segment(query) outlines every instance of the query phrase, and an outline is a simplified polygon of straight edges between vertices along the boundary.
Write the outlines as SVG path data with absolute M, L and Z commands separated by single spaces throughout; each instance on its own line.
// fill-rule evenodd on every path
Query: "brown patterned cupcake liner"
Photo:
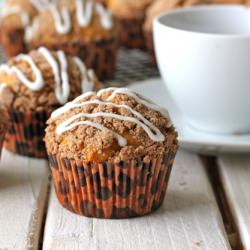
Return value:
M 143 26 L 144 18 L 140 19 L 125 19 L 119 18 L 120 28 L 121 32 L 120 33 L 120 44 L 128 48 L 134 49 L 136 48 L 141 49 L 145 49 L 145 43 L 144 36 L 142 28 Z
M 99 80 L 105 80 L 113 77 L 116 65 L 116 61 L 118 49 L 118 40 L 114 38 L 111 39 L 85 43 L 75 42 L 70 42 L 60 43 L 60 42 L 53 44 L 43 44 L 46 48 L 53 50 L 63 50 L 68 54 L 72 56 L 76 56 L 80 57 L 88 68 L 92 68 L 97 76 Z M 40 48 L 41 44 L 33 42 L 28 45 L 30 49 L 35 49 Z
M 49 154 L 49 161 L 56 193 L 59 201 L 63 207 L 77 214 L 89 217 L 112 219 L 128 218 L 146 215 L 160 207 L 164 199 L 172 167 L 176 152 L 167 152 L 164 157 L 151 159 L 150 161 L 144 161 L 141 159 L 132 160 L 127 162 L 122 161 L 118 163 L 111 162 L 95 163 L 88 163 L 72 159 L 62 158 L 58 155 L 53 155 Z
M 45 149 L 45 145 L 43 139 L 45 134 L 46 122 L 49 117 L 49 115 L 46 111 L 42 112 L 21 112 L 5 108 L 4 112 L 7 118 L 10 122 L 10 127 L 7 132 L 5 138 L 5 147 L 10 151 L 14 153 L 30 157 L 39 158 L 47 158 L 47 154 Z
M 4 49 L 6 56 L 10 58 L 11 57 L 13 57 L 21 53 L 25 53 L 26 51 L 26 46 L 24 40 L 24 30 L 22 29 L 9 29 L 2 27 L 0 27 L 1 29 L 1 43 Z

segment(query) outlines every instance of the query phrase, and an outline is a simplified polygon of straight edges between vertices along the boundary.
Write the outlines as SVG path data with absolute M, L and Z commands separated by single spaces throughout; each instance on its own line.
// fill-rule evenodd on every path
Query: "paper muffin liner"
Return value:
M 13 57 L 21 53 L 25 53 L 26 52 L 26 48 L 24 40 L 24 30 L 22 29 L 17 29 L 1 27 L 1 43 L 7 57 Z
M 81 58 L 87 67 L 93 69 L 99 80 L 105 80 L 113 77 L 116 65 L 116 61 L 118 49 L 118 41 L 115 37 L 111 39 L 109 39 L 85 43 L 79 42 L 65 42 L 65 43 L 54 41 L 54 43 L 41 44 L 39 41 L 35 42 L 30 42 L 28 46 L 30 50 L 31 49 L 36 49 L 43 45 L 49 49 L 54 50 L 63 50 L 68 54 L 72 56 L 77 56 Z
M 5 108 L 4 111 L 6 116 L 10 123 L 10 125 L 5 137 L 5 142 L 4 146 L 10 151 L 14 153 L 30 157 L 39 158 L 47 158 L 47 154 L 45 148 L 45 144 L 43 140 L 45 134 L 46 122 L 50 115 L 46 111 L 42 112 L 21 112 Z
M 121 33 L 120 31 L 120 41 L 121 45 L 125 46 L 125 47 L 133 49 L 145 49 L 145 43 L 143 31 L 142 26 L 143 28 L 144 18 L 140 19 L 136 18 L 132 19 L 118 18 L 119 20 Z
M 146 162 L 141 159 L 137 159 L 126 162 L 122 161 L 118 163 L 108 161 L 108 162 L 97 163 L 91 162 L 88 163 L 72 159 L 62 158 L 58 155 L 53 155 L 48 153 L 53 180 L 57 197 L 62 206 L 70 211 L 83 216 L 110 219 L 128 218 L 146 215 L 160 207 L 164 199 L 172 167 L 176 152 L 170 152 L 159 158 L 154 158 Z
M 153 66 L 154 65 L 155 67 L 156 63 L 156 57 L 154 47 L 153 36 L 152 32 L 148 31 L 145 31 L 144 33 L 146 46 L 147 50 L 150 55 L 150 59 Z

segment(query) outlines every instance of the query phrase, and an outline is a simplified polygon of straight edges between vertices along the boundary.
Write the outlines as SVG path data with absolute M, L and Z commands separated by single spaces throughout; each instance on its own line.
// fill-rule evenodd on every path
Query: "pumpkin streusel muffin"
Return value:
M 5 1 L 0 12 L 0 20 L 1 38 L 1 42 L 5 50 L 6 55 L 9 57 L 16 56 L 17 54 L 26 52 L 26 46 L 24 40 L 24 36 L 25 30 L 30 23 L 37 14 L 47 5 L 52 1 L 49 0 L 5 0 Z
M 104 5 L 105 6 L 106 6 L 107 0 L 95 0 L 95 1 Z
M 83 60 L 87 67 L 94 69 L 99 79 L 106 79 L 112 77 L 115 69 L 116 60 L 116 56 L 118 48 L 118 26 L 117 22 L 112 15 L 103 5 L 92 0 L 62 0 L 59 5 L 51 5 L 45 9 L 34 19 L 31 27 L 27 30 L 25 38 L 29 49 L 44 46 L 50 49 L 60 49 L 73 56 L 77 55 Z
M 119 21 L 120 25 L 120 40 L 121 44 L 129 48 L 134 48 L 145 49 L 145 43 L 143 33 L 143 29 L 142 29 L 145 18 L 145 12 L 147 8 L 154 0 L 107 0 L 107 5 L 111 12 L 116 16 Z
M 42 46 L 39 50 L 33 51 L 28 54 L 22 54 L 12 59 L 6 64 L 0 66 L 0 81 L 1 85 L 0 96 L 0 101 L 7 118 L 10 120 L 10 128 L 6 135 L 5 147 L 9 150 L 15 153 L 32 157 L 43 158 L 47 157 L 43 139 L 45 132 L 46 122 L 52 111 L 84 92 L 97 89 L 99 84 L 92 70 L 87 70 L 84 64 L 79 58 L 66 56 L 63 51 L 52 52 Z
M 127 218 L 145 215 L 157 209 L 163 202 L 172 166 L 178 146 L 177 135 L 166 110 L 154 104 L 128 89 L 122 88 L 109 88 L 94 92 L 85 93 L 52 113 L 46 132 L 45 140 L 56 193 L 59 201 L 65 208 L 80 215 L 102 218 Z

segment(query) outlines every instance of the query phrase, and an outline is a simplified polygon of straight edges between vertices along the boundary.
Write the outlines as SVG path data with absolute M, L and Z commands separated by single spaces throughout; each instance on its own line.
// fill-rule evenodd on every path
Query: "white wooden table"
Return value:
M 31 250 L 35 249 L 54 250 L 72 250 L 76 249 L 83 250 L 107 249 L 114 250 L 178 250 L 201 249 L 214 250 L 235 249 L 239 250 L 250 249 L 250 156 L 226 156 L 215 158 L 201 157 L 193 153 L 179 151 L 174 165 L 166 198 L 163 205 L 157 212 L 145 217 L 126 220 L 101 220 L 81 217 L 71 213 L 61 207 L 56 199 L 53 187 L 50 180 L 50 173 L 47 161 L 31 159 L 12 154 L 4 149 L 0 166 L 0 250 Z M 116 79 L 116 83 L 123 84 L 122 79 L 128 83 L 154 76 L 157 72 L 148 66 L 148 58 L 141 52 L 134 53 L 121 50 Z M 0 49 L 0 62 L 4 60 Z M 128 67 L 130 61 L 134 63 L 133 67 Z
M 231 249 L 250 249 L 250 157 L 237 156 L 233 157 L 205 158 L 192 153 L 179 151 L 173 170 L 167 195 L 164 204 L 157 212 L 145 217 L 126 220 L 106 220 L 86 218 L 75 215 L 62 208 L 56 199 L 53 187 L 50 183 L 49 171 L 46 160 L 36 160 L 14 155 L 4 149 L 0 169 L 0 249 L 42 249 L 46 250 L 67 249 L 132 249 L 152 250 L 171 249 L 212 249 L 216 250 Z

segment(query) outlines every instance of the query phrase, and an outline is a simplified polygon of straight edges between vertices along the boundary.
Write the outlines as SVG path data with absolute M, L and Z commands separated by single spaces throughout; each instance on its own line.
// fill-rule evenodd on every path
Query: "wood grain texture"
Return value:
M 234 156 L 230 157 L 222 157 L 218 159 L 218 162 L 221 175 L 222 183 L 230 206 L 235 220 L 241 237 L 241 240 L 245 248 L 246 249 L 250 249 L 250 192 L 249 194 L 250 186 L 250 157 L 238 156 Z
M 34 249 L 38 249 L 38 244 L 40 235 L 41 223 L 44 213 L 48 190 L 49 180 L 48 176 L 49 176 L 47 161 L 32 159 L 15 155 L 4 149 L 0 166 L 0 249 L 13 249 L 17 250 Z
M 127 220 L 101 220 L 81 217 L 73 214 L 67 211 L 60 206 L 56 199 L 54 191 L 52 191 L 50 199 L 45 230 L 43 250 L 76 249 L 137 249 L 149 250 L 174 249 L 178 250 L 181 249 L 230 249 L 229 245 L 211 187 L 208 181 L 206 173 L 199 158 L 192 154 L 181 152 L 177 158 L 171 178 L 170 185 L 163 207 L 149 216 Z

